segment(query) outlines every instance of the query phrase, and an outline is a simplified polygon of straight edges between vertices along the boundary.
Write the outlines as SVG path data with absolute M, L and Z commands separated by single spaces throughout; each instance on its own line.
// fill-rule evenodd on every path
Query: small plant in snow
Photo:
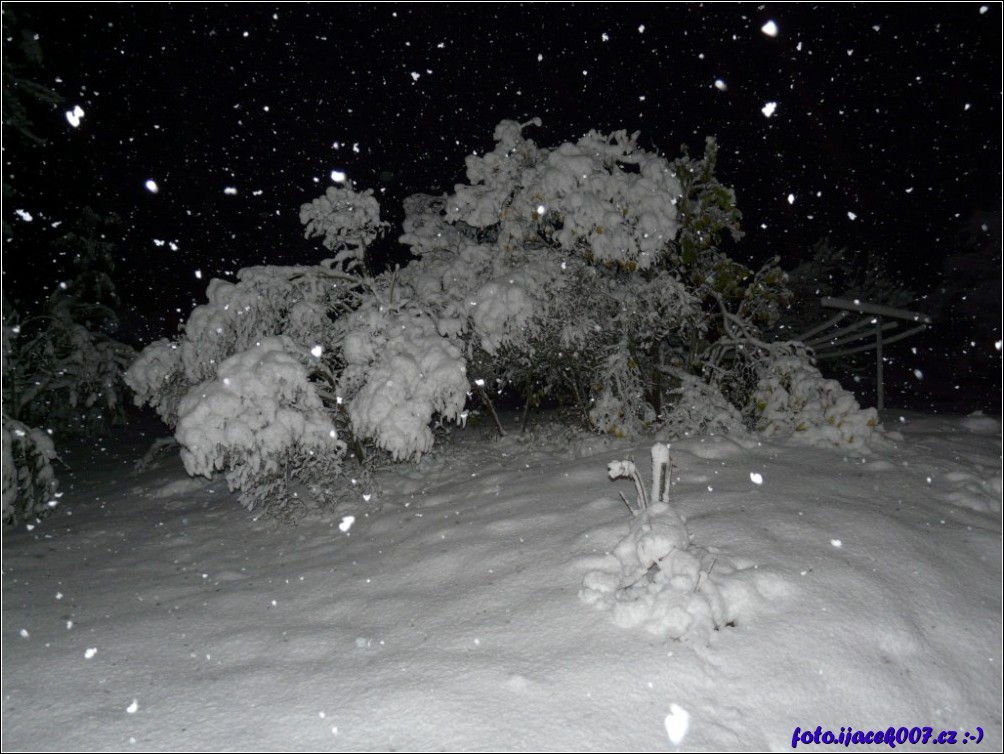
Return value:
M 644 486 L 638 471 L 633 461 L 627 460 L 621 461 L 613 461 L 608 464 L 608 474 L 611 479 L 626 478 L 630 479 L 635 483 L 637 496 L 635 510 L 645 510 L 648 506 L 648 499 L 645 492 Z M 628 508 L 632 510 L 623 494 L 621 496 Z
M 636 510 L 643 510 L 649 507 L 649 500 L 661 503 L 669 503 L 669 489 L 672 485 L 672 478 L 671 474 L 673 462 L 669 452 L 669 447 L 662 443 L 656 443 L 651 448 L 653 472 L 651 491 L 651 497 L 647 496 L 641 476 L 633 461 L 627 460 L 609 462 L 608 467 L 608 474 L 611 479 L 630 478 L 635 484 L 637 493 Z
M 639 502 L 627 534 L 613 549 L 609 568 L 586 573 L 579 595 L 581 600 L 598 608 L 612 611 L 615 623 L 624 627 L 640 626 L 654 634 L 674 639 L 689 637 L 708 638 L 713 631 L 727 625 L 735 625 L 736 615 L 721 587 L 724 578 L 734 570 L 727 561 L 693 545 L 684 519 L 668 502 L 669 484 L 672 462 L 667 445 L 657 444 L 652 447 L 653 473 L 651 502 L 646 504 L 646 495 L 637 469 L 631 461 L 612 462 L 607 469 L 611 478 L 628 477 L 635 481 Z

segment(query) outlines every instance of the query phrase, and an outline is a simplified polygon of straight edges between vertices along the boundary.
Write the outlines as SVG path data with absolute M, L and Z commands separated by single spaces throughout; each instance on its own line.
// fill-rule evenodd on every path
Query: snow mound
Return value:
M 635 515 L 627 534 L 613 549 L 616 566 L 590 571 L 585 575 L 579 596 L 582 601 L 599 609 L 612 611 L 615 624 L 627 628 L 640 627 L 657 636 L 674 639 L 693 638 L 707 640 L 713 631 L 736 624 L 738 606 L 744 602 L 741 589 L 728 589 L 725 582 L 735 569 L 724 559 L 691 544 L 684 520 L 677 511 L 665 503 L 656 503 Z
M 986 416 L 982 412 L 977 411 L 964 418 L 961 423 L 963 427 L 974 432 L 994 434 L 1001 435 L 1002 428 L 1001 421 L 993 417 Z
M 182 496 L 200 491 L 207 486 L 206 480 L 200 477 L 175 480 L 167 483 L 149 492 L 149 497 L 158 499 L 165 498 Z
M 714 460 L 734 458 L 741 455 L 756 443 L 746 439 L 720 435 L 711 435 L 706 437 L 692 438 L 673 443 L 674 449 L 687 451 L 699 458 L 707 460 Z

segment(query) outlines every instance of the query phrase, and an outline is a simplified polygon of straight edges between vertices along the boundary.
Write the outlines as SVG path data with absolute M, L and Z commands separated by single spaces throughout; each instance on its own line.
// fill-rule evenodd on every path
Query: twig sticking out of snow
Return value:
M 712 559 L 711 563 L 708 568 L 706 574 L 703 572 L 699 572 L 694 587 L 693 591 L 695 594 L 700 586 L 701 580 L 701 576 L 704 575 L 710 577 L 711 572 L 717 560 L 717 557 Z
M 631 506 L 626 497 L 623 493 L 619 493 L 620 497 L 629 511 L 632 515 L 636 512 Z

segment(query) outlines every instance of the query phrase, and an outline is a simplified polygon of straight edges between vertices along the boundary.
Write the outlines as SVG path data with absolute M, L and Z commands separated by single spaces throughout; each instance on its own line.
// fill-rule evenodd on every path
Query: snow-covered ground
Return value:
M 641 563 L 641 592 L 627 582 L 623 540 L 641 530 L 620 495 L 634 502 L 634 484 L 608 478 L 608 462 L 633 458 L 647 480 L 650 473 L 649 445 L 567 434 L 545 424 L 530 436 L 485 443 L 482 429 L 468 428 L 418 466 L 398 466 L 381 476 L 382 494 L 326 519 L 308 519 L 295 526 L 253 521 L 221 483 L 187 477 L 175 456 L 139 474 L 131 466 L 150 440 L 70 455 L 62 507 L 34 531 L 5 534 L 3 554 L 3 748 L 52 750 L 367 750 L 748 749 L 791 750 L 794 731 L 921 729 L 957 731 L 957 744 L 971 751 L 1002 749 L 1001 423 L 988 417 L 947 418 L 889 414 L 887 441 L 865 458 L 775 441 L 758 443 L 711 436 L 673 443 L 672 510 L 684 515 L 697 572 L 692 587 L 681 570 L 663 584 L 659 562 Z M 666 593 L 699 619 L 680 641 L 669 637 L 680 625 L 659 612 Z

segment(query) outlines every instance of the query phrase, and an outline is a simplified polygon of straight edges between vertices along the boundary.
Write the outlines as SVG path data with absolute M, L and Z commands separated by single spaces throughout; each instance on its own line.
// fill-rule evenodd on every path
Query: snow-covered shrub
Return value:
M 756 428 L 766 435 L 789 434 L 798 442 L 824 447 L 865 449 L 878 423 L 878 417 L 875 408 L 862 409 L 852 394 L 844 389 L 834 380 L 824 379 L 803 353 L 775 357 L 761 378 L 754 396 L 756 411 Z
M 309 357 L 287 337 L 264 338 L 257 346 L 229 357 L 220 366 L 216 379 L 193 387 L 179 404 L 179 419 L 176 434 L 187 473 L 209 477 L 216 471 L 224 471 L 230 490 L 241 490 L 240 500 L 249 510 L 264 509 L 271 514 L 282 514 L 294 502 L 289 494 L 292 482 L 318 487 L 339 473 L 345 449 L 313 383 L 308 379 Z
M 87 435 L 105 434 L 113 425 L 125 422 L 125 392 L 124 373 L 136 355 L 134 350 L 101 332 L 92 330 L 74 320 L 73 300 L 62 296 L 51 298 L 44 314 L 17 325 L 8 376 L 11 381 L 5 388 L 6 410 L 27 424 L 50 428 L 62 434 Z
M 318 349 L 322 355 L 318 363 L 330 367 L 339 352 L 341 332 L 333 320 L 356 306 L 364 280 L 323 262 L 315 266 L 262 266 L 242 269 L 237 274 L 237 283 L 213 278 L 207 289 L 208 303 L 195 307 L 177 340 L 160 340 L 146 348 L 128 371 L 126 381 L 134 392 L 137 405 L 151 404 L 167 424 L 173 427 L 177 421 L 177 402 L 191 386 L 216 376 L 220 364 L 230 356 L 253 347 L 264 337 L 285 335 L 308 349 Z
M 403 270 L 401 278 L 438 321 L 439 331 L 463 340 L 471 377 L 521 391 L 528 405 L 546 395 L 576 406 L 585 423 L 600 431 L 626 435 L 662 422 L 681 385 L 676 373 L 702 378 L 743 412 L 756 385 L 738 352 L 776 318 L 785 296 L 784 275 L 774 259 L 757 273 L 730 259 L 720 248 L 721 235 L 741 236 L 734 194 L 714 178 L 718 146 L 710 139 L 701 158 L 682 157 L 672 161 L 640 147 L 637 134 L 592 132 L 552 149 L 540 148 L 522 132 L 538 120 L 523 124 L 505 120 L 495 130 L 495 149 L 466 159 L 468 183 L 455 186 L 454 193 L 441 197 L 419 195 L 408 200 L 402 240 L 420 259 Z
M 38 314 L 21 318 L 15 312 L 5 310 L 5 320 L 12 336 L 8 346 L 4 391 L 5 409 L 7 414 L 30 426 L 42 426 L 61 435 L 95 435 L 107 433 L 113 425 L 125 423 L 126 417 L 126 386 L 123 380 L 124 371 L 135 357 L 133 349 L 113 338 L 120 326 L 116 310 L 121 305 L 113 280 L 115 244 L 106 236 L 120 221 L 114 216 L 103 217 L 86 207 L 81 215 L 54 243 L 72 262 L 74 274 L 58 284 Z
M 201 475 L 223 470 L 232 489 L 239 489 L 245 506 L 284 516 L 293 500 L 291 490 L 297 483 L 314 484 L 323 476 L 339 473 L 344 441 L 336 436 L 342 412 L 335 399 L 335 387 L 341 367 L 341 340 L 345 330 L 337 318 L 357 305 L 363 280 L 327 263 L 314 266 L 256 267 L 239 270 L 237 282 L 213 280 L 208 287 L 208 303 L 195 308 L 177 339 L 157 341 L 146 348 L 125 375 L 139 405 L 150 404 L 175 432 L 189 473 Z
M 194 309 L 178 338 L 149 345 L 127 374 L 139 402 L 151 404 L 177 433 L 191 471 L 227 470 L 232 485 L 244 492 L 281 468 L 285 477 L 318 454 L 312 445 L 284 445 L 278 467 L 262 467 L 244 434 L 233 445 L 199 440 L 192 415 L 223 428 L 279 388 L 256 373 L 262 343 L 281 336 L 285 354 L 304 368 L 297 399 L 272 397 L 291 412 L 320 412 L 359 460 L 374 447 L 398 460 L 419 457 L 433 446 L 432 421 L 464 421 L 466 398 L 477 395 L 502 432 L 491 398 L 507 389 L 519 390 L 528 405 L 549 396 L 574 407 L 588 427 L 623 436 L 669 421 L 683 431 L 734 427 L 737 414 L 748 418 L 761 364 L 773 348 L 760 335 L 776 318 L 785 295 L 785 278 L 775 259 L 756 273 L 729 258 L 718 245 L 724 232 L 740 238 L 734 194 L 714 179 L 717 145 L 708 139 L 703 157 L 671 160 L 639 147 L 638 134 L 589 132 L 575 142 L 544 150 L 522 134 L 526 125 L 504 120 L 495 130 L 495 149 L 466 159 L 468 183 L 443 196 L 420 194 L 406 200 L 402 240 L 418 258 L 405 267 L 373 276 L 366 273 L 365 248 L 385 229 L 373 194 L 336 186 L 300 209 L 307 237 L 319 237 L 336 258 L 314 266 L 241 269 L 236 282 L 211 281 L 207 303 Z M 239 370 L 248 370 L 246 394 L 218 386 L 224 363 L 234 383 Z M 708 405 L 674 405 L 700 396 Z
M 685 373 L 678 372 L 674 374 L 681 386 L 673 391 L 677 397 L 665 416 L 664 426 L 670 435 L 679 436 L 714 434 L 743 435 L 748 431 L 740 410 L 726 399 L 716 385 L 710 384 L 699 378 Z
M 410 289 L 389 272 L 374 279 L 363 274 L 365 248 L 383 228 L 372 192 L 357 193 L 348 188 L 332 188 L 322 197 L 300 208 L 308 236 L 323 236 L 325 247 L 338 255 L 315 266 L 263 266 L 239 270 L 236 282 L 213 280 L 207 288 L 208 303 L 195 308 L 176 340 L 161 340 L 146 348 L 126 375 L 139 403 L 151 404 L 175 431 L 186 467 L 191 474 L 224 473 L 247 507 L 282 514 L 296 502 L 295 487 L 306 484 L 316 497 L 327 498 L 343 466 L 347 447 L 361 463 L 367 459 L 366 443 L 400 459 L 420 456 L 432 447 L 430 424 L 435 413 L 454 420 L 461 414 L 468 390 L 461 349 L 409 297 Z
M 177 405 L 191 386 L 191 382 L 186 376 L 181 356 L 180 344 L 165 338 L 146 346 L 126 371 L 125 380 L 133 392 L 135 406 L 150 405 L 165 423 L 173 428 L 177 423 Z
M 455 421 L 459 420 L 465 404 L 469 385 L 462 350 L 455 342 L 439 333 L 434 320 L 416 307 L 386 307 L 373 300 L 348 317 L 346 334 L 343 345 L 345 368 L 340 384 L 342 394 L 347 397 L 347 407 L 353 430 L 357 436 L 367 438 L 399 460 L 419 457 L 432 448 L 434 438 L 429 425 L 434 415 Z
M 4 528 L 21 523 L 33 523 L 48 514 L 57 504 L 59 495 L 58 484 L 52 464 L 58 458 L 52 438 L 41 429 L 29 427 L 4 415 L 2 429 L 2 521 Z
M 637 361 L 625 349 L 626 341 L 645 337 L 629 329 L 638 323 L 625 321 L 646 303 L 641 288 L 662 292 L 678 311 L 691 303 L 675 278 L 655 280 L 658 257 L 678 231 L 676 203 L 680 189 L 668 160 L 638 148 L 635 136 L 620 132 L 607 136 L 594 132 L 553 150 L 541 149 L 521 134 L 525 125 L 506 120 L 495 130 L 495 150 L 466 158 L 469 184 L 456 186 L 454 194 L 440 198 L 419 195 L 406 204 L 405 234 L 401 238 L 421 258 L 403 271 L 402 279 L 439 320 L 439 331 L 463 339 L 473 378 L 518 388 L 525 396 L 551 394 L 575 402 L 587 417 L 600 396 L 613 414 L 629 416 L 616 431 L 625 432 L 654 417 L 654 411 L 634 404 L 641 391 L 634 388 L 637 365 L 621 376 L 614 365 Z M 680 318 L 668 310 L 659 318 L 652 309 L 639 316 L 658 328 L 679 329 Z M 613 276 L 649 269 L 649 277 L 636 276 L 635 287 L 612 283 Z M 606 422 L 602 406 L 591 414 L 600 422 Z

